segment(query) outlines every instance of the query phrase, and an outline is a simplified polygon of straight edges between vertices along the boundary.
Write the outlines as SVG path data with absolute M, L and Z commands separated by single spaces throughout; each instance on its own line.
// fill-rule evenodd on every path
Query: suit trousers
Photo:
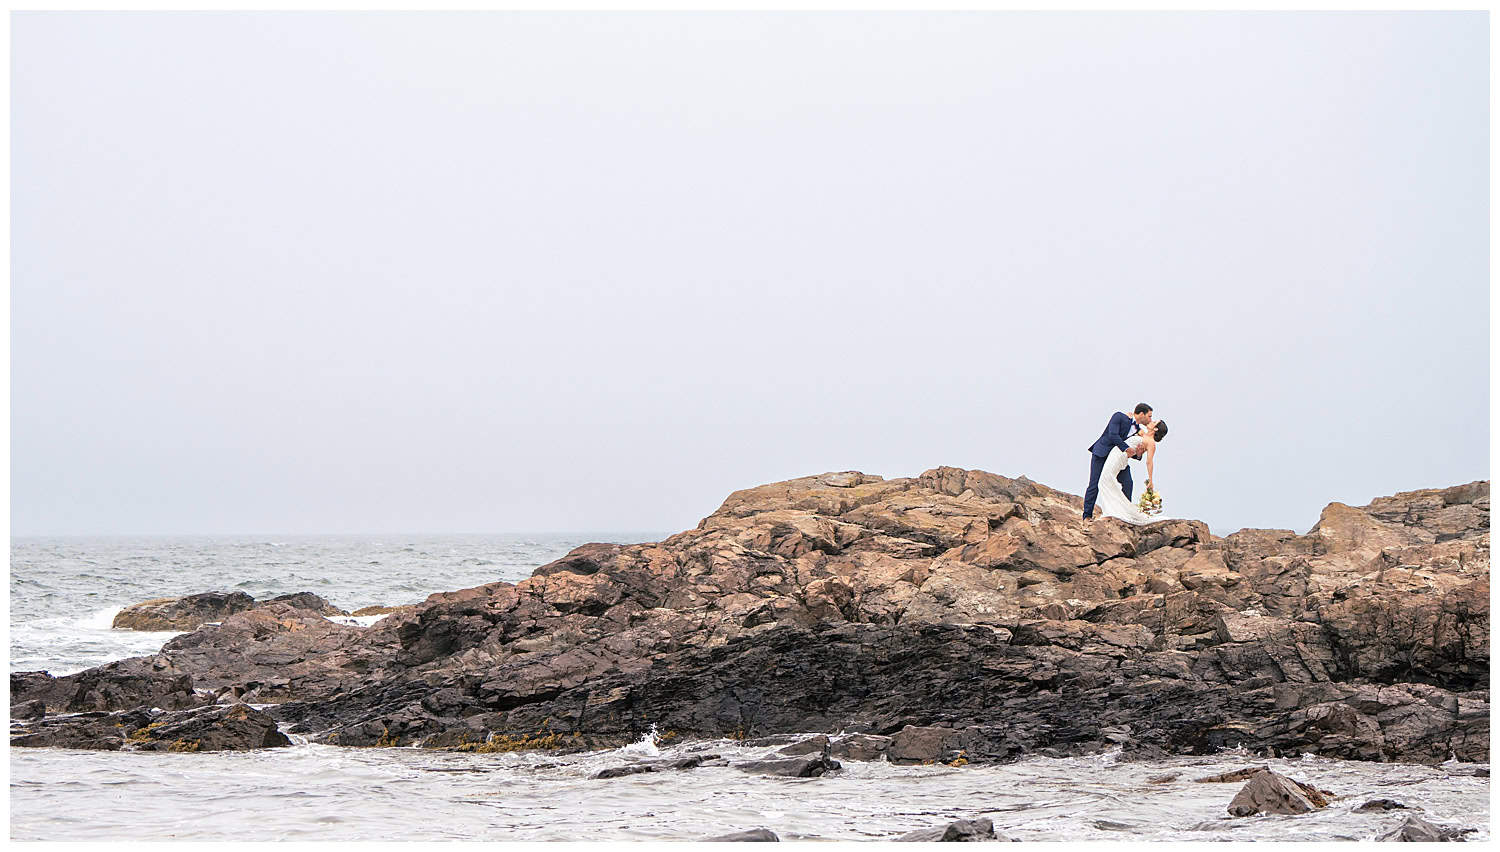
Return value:
M 1094 507 L 1097 500 L 1099 488 L 1099 481 L 1107 456 L 1103 457 L 1090 453 L 1091 465 L 1089 483 L 1084 495 L 1083 517 L 1087 519 L 1092 517 Z M 1128 462 L 1122 468 L 1117 478 L 1127 499 L 1131 499 L 1133 490 L 1133 482 Z

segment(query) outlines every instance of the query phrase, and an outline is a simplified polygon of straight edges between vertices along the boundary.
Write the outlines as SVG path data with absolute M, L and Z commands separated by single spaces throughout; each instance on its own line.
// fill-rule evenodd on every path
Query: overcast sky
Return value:
M 1325 504 L 1488 478 L 1488 25 L 1485 14 L 44 14 L 13 17 L 12 516 L 14 534 L 602 531 L 690 529 L 736 488 L 848 468 L 895 478 L 943 465 L 982 469 L 1083 493 L 1090 445 L 1114 412 L 1146 400 L 1172 427 L 1156 458 L 1167 514 L 1200 518 L 1220 532 L 1251 526 L 1308 529 Z

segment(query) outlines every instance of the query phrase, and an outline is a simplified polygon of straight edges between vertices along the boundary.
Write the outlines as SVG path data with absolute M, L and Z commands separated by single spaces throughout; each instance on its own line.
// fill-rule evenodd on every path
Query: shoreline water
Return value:
M 1409 812 L 1436 823 L 1478 828 L 1470 841 L 1488 840 L 1488 779 L 1449 774 L 1460 765 L 1367 764 L 1318 758 L 1265 760 L 1238 753 L 1129 763 L 1110 753 L 1081 758 L 1030 758 L 1006 765 L 953 768 L 848 762 L 836 773 L 813 779 L 771 778 L 722 767 L 594 780 L 597 771 L 639 758 L 625 748 L 560 756 L 535 751 L 482 755 L 404 748 L 346 748 L 305 743 L 258 752 L 190 755 L 17 749 L 12 752 L 12 839 L 85 840 L 121 839 L 276 840 L 691 840 L 752 828 L 770 828 L 784 840 L 883 839 L 957 819 L 990 818 L 997 832 L 1018 840 L 1371 840 L 1399 826 Z M 1327 809 L 1295 817 L 1230 818 L 1225 807 L 1241 785 L 1191 780 L 1255 763 L 1331 790 L 1340 796 Z M 773 756 L 777 747 L 745 747 L 729 740 L 659 747 L 663 759 L 712 752 L 741 761 Z M 1358 814 L 1353 808 L 1374 797 L 1400 800 L 1409 810 Z M 273 826 L 256 815 L 267 809 L 280 815 Z M 1163 784 L 1150 780 L 1175 773 L 1179 776 Z M 82 810 L 86 800 L 108 804 Z

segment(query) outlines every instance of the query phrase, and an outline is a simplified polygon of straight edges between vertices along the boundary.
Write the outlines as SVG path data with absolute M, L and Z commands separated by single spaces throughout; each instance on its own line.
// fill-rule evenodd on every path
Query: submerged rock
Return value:
M 1194 779 L 1195 783 L 1218 783 L 1244 781 L 1250 779 L 1257 773 L 1270 771 L 1267 765 L 1249 767 Z
M 819 756 L 818 757 L 775 760 L 750 761 L 732 765 L 737 769 L 750 773 L 788 777 L 818 777 L 841 768 L 841 763 Z
M 1353 809 L 1354 813 L 1377 812 L 1384 812 L 1397 809 L 1407 809 L 1406 805 L 1400 802 L 1394 800 L 1382 798 L 1377 798 L 1365 802 Z
M 1262 813 L 1273 814 L 1297 814 L 1306 813 L 1326 806 L 1331 794 L 1268 770 L 1261 770 L 1254 773 L 1233 799 L 1228 807 L 1228 811 L 1232 816 L 1241 817 Z
M 991 820 L 986 817 L 972 820 L 958 820 L 941 827 L 915 830 L 894 839 L 898 841 L 911 842 L 971 842 L 1007 839 L 997 837 Z
M 771 830 L 764 828 L 757 828 L 749 830 L 706 838 L 701 842 L 779 842 L 780 838 Z
M 1382 842 L 1462 842 L 1462 835 L 1470 832 L 1474 829 L 1461 829 L 1435 825 L 1415 815 L 1408 815 L 1401 825 L 1378 838 Z
M 591 776 L 595 779 L 605 779 L 659 771 L 691 769 L 706 765 L 725 765 L 718 754 L 702 754 L 678 759 L 638 763 L 604 769 Z

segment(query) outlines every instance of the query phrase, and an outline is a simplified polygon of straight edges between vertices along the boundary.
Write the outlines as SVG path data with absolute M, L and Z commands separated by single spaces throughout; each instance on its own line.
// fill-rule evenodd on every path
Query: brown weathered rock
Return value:
M 278 731 L 276 722 L 266 713 L 243 704 L 154 713 L 143 707 L 119 713 L 91 712 L 42 719 L 13 731 L 10 745 L 18 747 L 57 747 L 102 750 L 128 749 L 146 751 L 199 752 L 255 749 L 290 745 L 290 740 Z
M 1400 802 L 1384 798 L 1377 798 L 1365 802 L 1352 810 L 1356 813 L 1375 812 L 1383 812 L 1398 809 L 1405 809 L 1408 807 Z
M 831 750 L 831 742 L 825 734 L 816 736 L 787 746 L 779 750 L 778 754 L 793 756 L 798 756 L 815 753 L 820 754 L 827 750 Z
M 1001 761 L 1029 754 L 1081 754 L 1122 744 L 1130 754 L 1209 753 L 1228 747 L 1382 760 L 1484 760 L 1488 752 L 1488 482 L 1397 494 L 1362 507 L 1331 504 L 1313 531 L 1244 530 L 1220 539 L 1199 521 L 1169 520 L 1138 527 L 1113 521 L 1082 524 L 1079 498 L 1027 480 L 945 467 L 890 481 L 856 471 L 832 472 L 737 491 L 695 528 L 649 544 L 585 544 L 515 584 L 500 582 L 435 595 L 365 627 L 338 624 L 281 602 L 259 606 L 172 640 L 157 655 L 63 679 L 13 675 L 13 699 L 104 709 L 228 698 L 279 704 L 271 713 L 318 741 L 357 745 L 391 741 L 453 748 L 494 737 L 509 742 L 553 742 L 545 731 L 567 732 L 567 743 L 618 744 L 635 741 L 653 722 L 684 737 L 751 737 L 784 732 L 855 730 L 893 736 L 887 749 L 894 762 Z M 842 736 L 830 744 L 853 755 L 869 743 Z
M 1270 772 L 1269 767 L 1265 765 L 1249 767 L 1194 779 L 1193 781 L 1199 783 L 1215 783 L 1236 782 L 1248 780 L 1260 772 Z
M 244 592 L 206 592 L 175 598 L 157 598 L 128 606 L 114 617 L 112 628 L 151 631 L 190 631 L 208 623 L 221 622 L 230 615 L 270 604 L 282 604 L 324 615 L 348 615 L 313 593 L 303 592 L 284 595 L 258 602 Z
M 157 598 L 128 606 L 115 616 L 112 624 L 112 628 L 154 631 L 181 631 L 192 630 L 206 623 L 220 621 L 231 614 L 251 609 L 255 602 L 251 596 L 243 592 L 207 592 L 174 598 Z
M 1260 813 L 1277 814 L 1299 814 L 1325 807 L 1331 794 L 1268 770 L 1262 770 L 1254 773 L 1229 804 L 1228 811 L 1233 816 L 1249 816 Z
M 117 710 L 145 705 L 169 709 L 180 709 L 211 703 L 211 697 L 198 694 L 191 676 L 174 667 L 170 661 L 159 657 L 141 657 L 118 661 L 71 675 L 55 678 L 44 672 L 24 672 L 11 674 L 12 701 L 40 701 L 48 712 L 61 713 Z
M 44 701 L 35 699 L 11 705 L 10 716 L 12 720 L 33 720 L 43 718 L 46 714 L 46 707 Z
M 734 768 L 750 773 L 790 777 L 818 777 L 828 772 L 842 768 L 838 761 L 829 760 L 821 756 L 806 758 L 797 758 L 782 760 L 772 760 L 750 761 L 734 764 Z
M 748 830 L 706 838 L 701 842 L 779 842 L 779 838 L 772 830 L 762 828 Z
M 872 761 L 880 759 L 885 753 L 890 743 L 890 737 L 855 734 L 840 738 L 832 743 L 831 755 L 837 758 L 858 761 Z
M 350 613 L 353 616 L 385 615 L 394 613 L 407 611 L 415 607 L 412 605 L 405 605 L 391 606 L 373 605 L 360 608 Z
M 1473 829 L 1460 829 L 1433 824 L 1415 815 L 1409 815 L 1400 826 L 1380 837 L 1378 841 L 1387 842 L 1450 842 L 1462 840 L 1462 835 Z
M 956 757 L 961 748 L 961 738 L 959 732 L 949 728 L 921 727 L 908 725 L 893 736 L 886 752 L 887 760 L 894 764 L 918 764 L 950 761 Z
M 957 820 L 939 828 L 921 829 L 899 836 L 894 840 L 908 842 L 968 842 L 991 841 L 1004 838 L 997 838 L 992 821 L 986 817 L 973 820 Z
M 278 731 L 275 720 L 268 714 L 242 703 L 207 708 L 165 715 L 148 728 L 139 729 L 128 738 L 137 750 L 183 752 L 238 751 L 287 746 L 291 744 L 289 738 Z

